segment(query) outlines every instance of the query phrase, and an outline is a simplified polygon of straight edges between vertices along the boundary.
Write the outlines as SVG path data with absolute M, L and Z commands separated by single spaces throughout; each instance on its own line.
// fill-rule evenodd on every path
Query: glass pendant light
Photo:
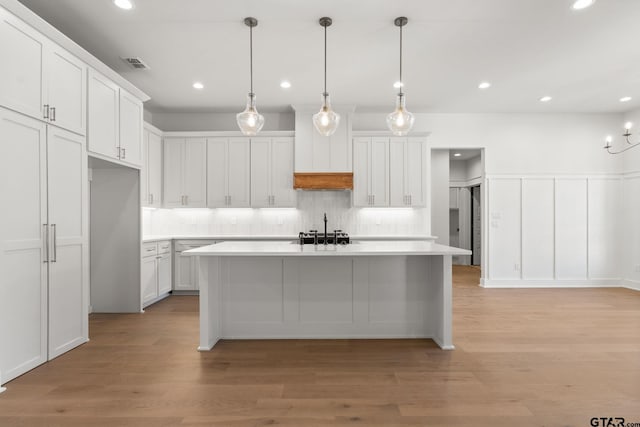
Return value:
M 401 136 L 408 134 L 412 127 L 415 119 L 413 114 L 406 110 L 405 101 L 405 94 L 403 93 L 402 72 L 402 27 L 407 24 L 408 20 L 406 17 L 399 17 L 394 20 L 394 24 L 400 28 L 400 67 L 399 92 L 397 97 L 395 110 L 387 116 L 387 126 L 394 135 Z
M 332 18 L 324 17 L 319 20 L 320 25 L 324 28 L 324 90 L 322 94 L 322 105 L 320 111 L 313 115 L 313 122 L 318 133 L 324 136 L 330 136 L 335 132 L 339 124 L 340 116 L 331 109 L 329 95 L 326 88 L 327 64 L 327 27 L 332 24 Z
M 264 124 L 264 117 L 256 111 L 256 97 L 253 91 L 253 72 L 252 49 L 252 35 L 253 27 L 257 26 L 258 22 L 256 18 L 250 17 L 244 18 L 244 22 L 250 29 L 250 92 L 248 93 L 246 107 L 244 111 L 236 115 L 237 123 L 242 133 L 248 136 L 254 136 L 261 130 Z

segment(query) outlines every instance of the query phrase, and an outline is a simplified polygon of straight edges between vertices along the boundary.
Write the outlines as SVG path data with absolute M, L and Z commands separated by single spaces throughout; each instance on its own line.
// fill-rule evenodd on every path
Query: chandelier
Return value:
M 602 148 L 606 149 L 609 154 L 619 154 L 629 150 L 639 145 L 640 145 L 640 141 L 634 142 L 631 141 L 630 138 L 632 134 L 631 129 L 633 125 L 630 121 L 624 124 L 624 132 L 622 135 L 625 139 L 627 145 L 620 149 L 616 151 L 612 151 L 613 146 L 611 144 L 613 140 L 612 136 L 606 136 L 606 145 Z

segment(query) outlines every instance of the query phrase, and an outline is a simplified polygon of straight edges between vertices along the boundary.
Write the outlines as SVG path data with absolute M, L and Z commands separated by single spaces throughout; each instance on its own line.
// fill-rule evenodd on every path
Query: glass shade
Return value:
M 415 119 L 413 114 L 407 111 L 405 105 L 405 98 L 403 93 L 399 93 L 397 98 L 395 111 L 387 116 L 387 126 L 392 133 L 397 136 L 403 136 L 408 134 L 412 127 Z
M 236 115 L 237 123 L 242 133 L 248 136 L 255 136 L 262 128 L 264 124 L 264 117 L 256 111 L 256 98 L 254 93 L 249 93 L 247 99 L 246 107 L 244 111 Z
M 322 107 L 319 112 L 313 115 L 313 122 L 318 133 L 324 136 L 331 136 L 336 130 L 340 121 L 340 116 L 330 108 L 331 107 L 328 93 L 323 93 Z

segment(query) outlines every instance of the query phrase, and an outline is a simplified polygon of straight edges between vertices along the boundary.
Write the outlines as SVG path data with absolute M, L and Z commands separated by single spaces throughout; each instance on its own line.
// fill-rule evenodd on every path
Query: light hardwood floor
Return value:
M 591 417 L 625 417 L 626 422 L 640 422 L 640 293 L 623 289 L 485 289 L 478 287 L 478 270 L 469 266 L 454 268 L 454 351 L 442 351 L 430 340 L 330 340 L 222 341 L 211 352 L 197 353 L 198 332 L 197 297 L 175 296 L 149 307 L 144 314 L 90 316 L 90 342 L 10 382 L 0 398 L 0 426 L 246 426 L 277 425 L 300 426 L 590 426 Z

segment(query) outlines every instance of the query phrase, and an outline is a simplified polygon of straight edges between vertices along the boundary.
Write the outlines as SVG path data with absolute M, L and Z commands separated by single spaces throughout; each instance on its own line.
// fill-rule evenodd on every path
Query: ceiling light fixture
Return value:
M 631 101 L 632 99 L 632 97 L 628 96 L 627 96 L 620 98 L 620 100 L 619 101 L 624 103 L 627 102 Z
M 576 0 L 573 4 L 572 8 L 575 10 L 581 10 L 587 8 L 591 6 L 595 3 L 595 0 Z
M 285 80 L 281 82 L 280 85 L 281 88 L 286 89 L 291 88 L 291 83 L 288 81 Z
M 250 91 L 248 94 L 246 107 L 244 111 L 236 115 L 237 124 L 244 135 L 253 136 L 260 132 L 264 124 L 264 117 L 256 111 L 256 97 L 253 88 L 253 58 L 252 54 L 253 50 L 252 35 L 254 27 L 258 25 L 258 19 L 251 17 L 244 18 L 244 24 L 250 28 Z
M 550 96 L 544 96 L 539 99 L 540 102 L 548 102 L 552 100 L 552 97 Z
M 125 10 L 131 10 L 133 7 L 133 3 L 129 0 L 114 0 L 114 4 L 118 7 Z
M 204 87 L 203 83 L 199 82 L 194 82 L 192 86 L 193 86 L 193 88 L 198 90 L 202 90 Z
M 320 111 L 313 115 L 313 122 L 316 129 L 322 136 L 331 136 L 336 130 L 340 121 L 340 116 L 331 109 L 330 101 L 326 83 L 327 79 L 327 27 L 332 26 L 332 19 L 328 17 L 321 17 L 319 23 L 324 29 L 324 90 L 322 94 L 322 105 Z
M 631 142 L 630 138 L 632 134 L 631 129 L 634 124 L 630 122 L 626 122 L 624 126 L 624 132 L 622 135 L 625 139 L 627 143 L 627 146 L 617 151 L 612 151 L 613 146 L 612 145 L 613 140 L 612 136 L 607 136 L 605 139 L 606 143 L 604 147 L 609 154 L 619 154 L 631 149 L 632 148 L 640 145 L 640 141 L 636 142 Z
M 402 77 L 402 49 L 403 45 L 402 30 L 409 20 L 405 17 L 399 17 L 394 20 L 394 24 L 399 27 L 400 37 L 399 75 L 399 92 L 397 96 L 395 110 L 386 117 L 387 125 L 388 127 L 394 135 L 401 136 L 406 135 L 411 129 L 414 123 L 415 118 L 412 113 L 406 110 L 405 101 L 405 96 L 402 89 L 403 88 Z
M 454 155 L 453 153 L 454 157 L 461 157 L 461 153 L 454 153 Z
M 491 83 L 487 82 L 481 82 L 478 86 L 479 89 L 487 89 L 491 87 Z

